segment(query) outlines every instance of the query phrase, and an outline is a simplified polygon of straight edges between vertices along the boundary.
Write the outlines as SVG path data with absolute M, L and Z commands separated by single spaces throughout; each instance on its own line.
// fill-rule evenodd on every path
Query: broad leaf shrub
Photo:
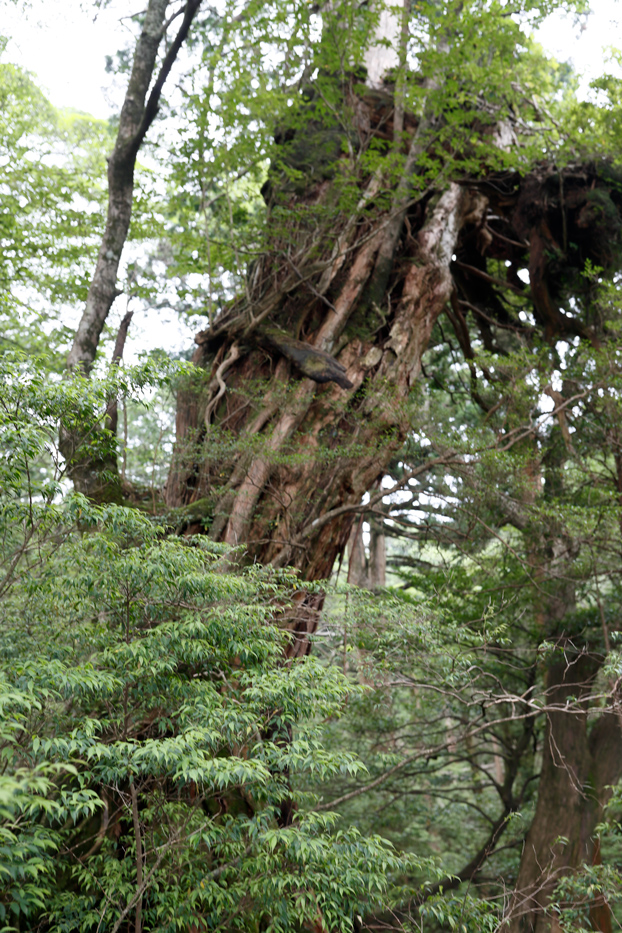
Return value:
M 312 812 L 315 798 L 297 788 L 363 768 L 350 754 L 327 751 L 322 744 L 320 720 L 337 715 L 353 688 L 340 672 L 311 658 L 284 665 L 284 633 L 275 622 L 290 604 L 296 577 L 256 567 L 236 570 L 223 549 L 203 537 L 175 537 L 148 515 L 123 506 L 94 506 L 81 496 L 62 493 L 63 465 L 54 448 L 59 420 L 82 418 L 84 436 L 101 419 L 111 387 L 93 382 L 83 398 L 80 381 L 53 386 L 21 359 L 4 360 L 1 404 L 1 497 L 0 682 L 2 770 L 0 781 L 0 919 L 4 930 L 78 931 L 159 930 L 292 930 L 320 919 L 327 929 L 352 929 L 353 916 L 386 901 L 389 880 L 407 867 L 385 841 L 336 827 L 334 814 Z

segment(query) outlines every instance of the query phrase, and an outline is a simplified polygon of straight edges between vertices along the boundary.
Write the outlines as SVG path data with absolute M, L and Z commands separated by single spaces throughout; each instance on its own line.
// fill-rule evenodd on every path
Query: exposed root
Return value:
M 231 347 L 228 355 L 221 363 L 217 369 L 211 384 L 214 388 L 216 383 L 219 387 L 219 390 L 209 403 L 206 409 L 204 419 L 206 428 L 209 428 L 211 416 L 220 400 L 226 393 L 226 385 L 223 378 L 224 374 L 230 367 L 240 356 L 240 351 L 237 343 L 233 343 Z

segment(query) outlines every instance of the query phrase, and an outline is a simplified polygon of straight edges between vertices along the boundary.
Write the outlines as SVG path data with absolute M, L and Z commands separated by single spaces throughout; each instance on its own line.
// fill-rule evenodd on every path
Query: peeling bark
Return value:
M 401 19 L 394 7 L 387 7 L 382 3 L 373 5 L 378 8 L 378 23 L 375 31 L 374 42 L 365 52 L 364 60 L 367 71 L 367 84 L 373 88 L 383 88 L 384 80 L 390 70 L 399 67 L 400 59 L 397 49 L 401 28 Z
M 331 307 L 309 338 L 310 351 L 335 354 L 346 379 L 322 385 L 310 378 L 296 379 L 283 355 L 278 361 L 248 342 L 246 351 L 227 372 L 227 391 L 214 412 L 214 422 L 206 430 L 202 413 L 211 403 L 190 394 L 179 398 L 176 458 L 166 491 L 168 504 L 176 508 L 208 497 L 213 501 L 210 535 L 232 545 L 246 544 L 248 559 L 280 567 L 288 565 L 299 569 L 303 580 L 328 579 L 336 558 L 345 550 L 355 512 L 365 491 L 375 486 L 412 427 L 409 396 L 434 324 L 448 299 L 451 287 L 449 264 L 470 195 L 457 185 L 451 185 L 431 210 L 414 242 L 402 282 L 401 295 L 382 340 L 365 339 L 347 332 L 371 273 L 380 237 L 373 233 L 352 257 Z M 303 596 L 287 624 L 293 633 L 291 654 L 307 653 L 323 600 L 315 595 Z M 235 460 L 211 459 L 201 453 L 210 442 L 210 433 L 223 424 L 236 435 L 243 452 Z M 244 388 L 253 383 L 264 386 L 259 404 L 243 406 Z M 224 343 L 211 364 L 214 372 L 226 357 L 230 344 Z M 201 336 L 195 362 L 202 365 L 209 345 Z M 309 313 L 315 311 L 313 299 L 308 306 Z M 337 508 L 338 515 L 324 520 Z
M 246 542 L 254 558 L 302 568 L 308 580 L 328 575 L 338 551 L 346 542 L 350 528 L 339 545 L 326 546 L 338 527 L 312 529 L 321 515 L 338 505 L 358 506 L 362 494 L 375 483 L 411 427 L 406 403 L 434 323 L 447 300 L 451 286 L 449 264 L 469 194 L 453 184 L 434 206 L 416 240 L 393 319 L 382 342 L 343 336 L 372 271 L 379 237 L 370 236 L 352 260 L 337 297 L 309 341 L 309 352 L 329 353 L 339 346 L 337 360 L 350 386 L 321 386 L 309 377 L 294 383 L 282 359 L 270 377 L 270 357 L 250 347 L 228 376 L 227 397 L 223 400 L 217 422 L 226 420 L 239 435 L 248 438 L 262 433 L 261 452 L 233 468 L 227 488 L 216 500 L 214 512 L 217 536 L 230 543 Z M 168 480 L 167 495 L 171 507 L 208 494 L 214 483 L 209 464 L 200 464 L 193 488 L 181 481 Z M 238 386 L 262 376 L 267 384 L 260 407 L 235 420 L 234 412 L 240 405 Z M 202 431 L 199 402 L 193 412 L 182 397 L 178 412 L 178 459 L 182 459 L 184 436 Z M 297 459 L 294 467 L 279 468 L 279 456 Z M 200 364 L 205 359 L 201 334 L 195 361 Z M 212 365 L 214 371 L 227 353 L 221 349 Z M 353 446 L 367 448 L 365 454 L 348 455 Z M 224 528 L 219 521 L 222 514 L 229 516 Z M 261 518 L 255 513 L 259 507 L 265 511 Z

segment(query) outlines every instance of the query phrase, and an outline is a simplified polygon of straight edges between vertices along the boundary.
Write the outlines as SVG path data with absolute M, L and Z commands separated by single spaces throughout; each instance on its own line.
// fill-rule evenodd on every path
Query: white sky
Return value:
M 19 64 L 35 74 L 39 84 L 55 106 L 81 110 L 100 118 L 106 118 L 119 112 L 125 91 L 124 80 L 106 72 L 106 55 L 114 56 L 117 50 L 125 46 L 132 35 L 122 18 L 144 9 L 146 0 L 111 0 L 106 9 L 98 11 L 89 3 L 76 0 L 29 0 L 27 10 L 20 9 L 21 3 L 0 0 L 0 34 L 10 39 L 2 60 Z M 173 352 L 186 351 L 194 346 L 194 334 L 205 325 L 199 318 L 189 327 L 181 322 L 174 312 L 165 308 L 140 310 L 136 307 L 124 354 L 126 361 L 135 362 L 142 351 L 149 351 L 163 346 Z M 114 332 L 126 308 L 126 302 L 122 297 L 114 305 L 109 322 Z M 67 310 L 65 322 L 70 326 L 77 326 L 81 308 Z
M 21 9 L 22 3 L 0 0 L 0 34 L 10 38 L 3 59 L 23 66 L 35 74 L 54 105 L 86 111 L 97 117 L 106 118 L 120 109 L 124 90 L 120 83 L 105 71 L 106 55 L 112 55 L 127 42 L 128 30 L 121 17 L 145 8 L 145 0 L 111 0 L 106 9 L 96 12 L 89 3 L 75 0 L 30 0 L 28 11 Z M 622 46 L 622 2 L 618 0 L 592 0 L 593 13 L 577 22 L 573 17 L 557 15 L 547 21 L 538 36 L 545 49 L 561 61 L 571 61 L 577 71 L 585 74 L 585 82 L 603 72 L 605 56 L 603 50 L 607 46 Z M 183 328 L 172 313 L 160 312 L 149 312 L 135 316 L 130 333 L 127 356 L 134 356 L 136 351 L 161 345 L 164 328 L 168 347 L 178 349 L 191 347 L 194 328 Z
M 105 55 L 114 55 L 129 33 L 119 19 L 130 12 L 144 8 L 144 3 L 113 1 L 106 10 L 96 11 L 74 0 L 31 0 L 28 10 L 19 9 L 21 5 L 5 1 L 0 4 L 1 13 L 0 32 L 10 40 L 3 59 L 23 66 L 36 74 L 43 89 L 47 91 L 53 104 L 58 107 L 69 107 L 88 112 L 97 117 L 106 117 L 117 111 L 122 98 L 113 86 L 113 76 L 105 72 Z
M 106 9 L 96 13 L 88 3 L 81 4 L 73 0 L 31 0 L 27 13 L 8 0 L 0 0 L 0 33 L 10 38 L 4 59 L 24 66 L 36 74 L 54 105 L 71 107 L 89 112 L 98 117 L 105 117 L 116 111 L 122 98 L 122 89 L 113 87 L 113 77 L 105 72 L 105 56 L 114 54 L 129 33 L 119 18 L 144 8 L 144 0 L 113 0 Z M 622 45 L 622 4 L 617 0 L 592 0 L 593 12 L 578 23 L 570 16 L 551 16 L 539 34 L 541 44 L 561 61 L 571 60 L 577 70 L 592 78 L 603 70 L 603 47 Z

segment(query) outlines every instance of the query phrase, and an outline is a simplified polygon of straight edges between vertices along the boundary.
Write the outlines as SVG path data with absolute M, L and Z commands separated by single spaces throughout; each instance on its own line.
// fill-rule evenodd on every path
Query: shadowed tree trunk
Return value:
M 348 544 L 348 583 L 362 588 L 377 589 L 386 585 L 386 543 L 383 525 L 376 519 L 371 522 L 369 534 L 369 556 L 367 555 L 363 537 L 363 525 L 364 513 L 361 513 L 354 521 Z
M 531 444 L 525 468 L 526 481 L 523 521 L 515 514 L 513 522 L 525 535 L 531 578 L 533 582 L 534 618 L 542 640 L 556 646 L 546 665 L 544 692 L 546 718 L 536 811 L 524 843 L 515 889 L 503 930 L 512 933 L 562 933 L 560 909 L 582 905 L 556 895 L 557 884 L 583 866 L 600 864 L 600 852 L 595 832 L 611 793 L 609 785 L 616 783 L 622 775 L 622 732 L 618 716 L 607 710 L 594 722 L 594 694 L 596 677 L 605 659 L 606 647 L 594 644 L 576 624 L 577 597 L 574 566 L 582 549 L 550 506 L 557 501 L 563 501 L 568 448 L 567 426 L 562 416 L 539 460 L 535 444 Z M 590 903 L 586 897 L 582 902 L 594 930 L 611 933 L 611 911 L 601 896 Z M 536 523 L 530 523 L 530 511 L 539 502 L 545 506 Z M 558 393 L 557 404 L 565 401 Z
M 508 933 L 562 933 L 556 912 L 548 909 L 556 886 L 564 876 L 575 871 L 583 864 L 598 864 L 601 858 L 594 832 L 611 792 L 608 786 L 617 781 L 622 773 L 622 731 L 617 717 L 611 713 L 603 714 L 590 732 L 588 728 L 587 709 L 581 707 L 593 684 L 599 663 L 585 654 L 552 663 L 547 673 L 547 701 L 551 708 L 547 715 L 537 807 L 531 828 L 526 838 L 507 928 Z M 591 907 L 590 918 L 594 929 L 607 933 L 612 930 L 610 913 L 605 903 L 596 901 Z

